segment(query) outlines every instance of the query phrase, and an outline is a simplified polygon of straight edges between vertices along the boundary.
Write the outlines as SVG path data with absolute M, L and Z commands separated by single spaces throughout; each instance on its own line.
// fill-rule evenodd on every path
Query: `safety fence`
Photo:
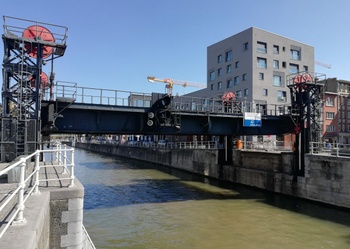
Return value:
M 329 156 L 344 157 L 350 157 L 350 144 L 343 144 L 324 142 L 310 142 L 309 146 L 310 150 L 310 154 L 316 154 Z
M 31 195 L 40 194 L 39 187 L 41 182 L 44 182 L 58 180 L 67 180 L 68 187 L 74 187 L 74 149 L 63 145 L 57 144 L 48 149 L 42 150 L 38 150 L 29 155 L 19 157 L 14 161 L 10 163 L 6 168 L 0 171 L 0 176 L 10 174 L 16 176 L 12 180 L 17 183 L 15 189 L 10 189 L 6 195 L 1 199 L 0 214 L 4 210 L 10 210 L 10 212 L 5 215 L 0 224 L 0 238 L 2 237 L 11 224 L 25 224 L 24 210 L 26 202 Z M 66 173 L 68 177 L 63 178 L 58 175 L 57 178 L 40 178 L 40 169 L 46 167 L 63 167 L 62 174 Z M 43 164 L 41 158 L 47 163 Z
M 242 141 L 242 149 L 247 150 L 253 150 L 272 151 L 292 151 L 292 149 L 293 143 L 290 141 L 280 141 L 272 140 L 269 140 L 265 141 Z
M 137 147 L 163 148 L 174 149 L 217 149 L 222 148 L 225 144 L 221 144 L 217 141 L 203 141 L 181 142 L 169 142 L 165 140 L 153 141 L 126 141 L 122 143 L 118 141 L 107 141 L 109 140 L 99 141 L 96 140 L 92 141 L 88 141 L 88 143 L 107 144 L 122 146 Z M 265 141 L 246 141 L 238 140 L 241 145 L 239 145 L 237 141 L 233 141 L 233 148 L 236 149 L 250 150 L 271 151 L 292 151 L 293 142 L 289 141 L 277 141 L 273 140 Z

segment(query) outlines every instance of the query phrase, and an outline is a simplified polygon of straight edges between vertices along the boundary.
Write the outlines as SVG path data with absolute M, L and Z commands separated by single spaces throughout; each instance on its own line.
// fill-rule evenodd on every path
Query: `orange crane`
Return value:
M 206 85 L 199 83 L 190 82 L 181 80 L 176 80 L 168 78 L 164 79 L 159 79 L 153 76 L 148 76 L 147 78 L 149 82 L 153 83 L 154 82 L 161 82 L 166 84 L 165 88 L 167 89 L 167 93 L 170 95 L 172 95 L 173 84 L 174 85 L 180 85 L 184 87 L 190 86 L 193 87 L 202 88 L 206 88 Z

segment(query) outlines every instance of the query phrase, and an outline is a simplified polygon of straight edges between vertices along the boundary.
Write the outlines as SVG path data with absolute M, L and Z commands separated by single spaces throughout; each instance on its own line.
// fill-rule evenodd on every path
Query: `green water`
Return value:
M 208 183 L 208 179 L 200 178 L 181 172 L 129 160 L 109 157 L 80 150 L 76 150 L 76 176 L 85 186 L 84 224 L 97 248 L 136 248 L 161 249 L 174 248 L 178 249 L 197 248 L 203 249 L 207 248 L 278 249 L 313 248 L 317 249 L 328 248 L 350 248 L 350 212 L 295 199 L 278 196 L 268 193 L 239 186 L 225 185 L 215 182 Z

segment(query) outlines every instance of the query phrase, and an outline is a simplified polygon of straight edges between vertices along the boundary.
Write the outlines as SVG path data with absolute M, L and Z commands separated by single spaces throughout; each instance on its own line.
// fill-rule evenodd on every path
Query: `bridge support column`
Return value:
M 220 136 L 218 146 L 218 156 L 219 174 L 219 178 L 221 178 L 222 174 L 223 165 L 228 165 L 232 164 L 232 151 L 233 147 L 232 140 L 232 136 L 226 136 Z

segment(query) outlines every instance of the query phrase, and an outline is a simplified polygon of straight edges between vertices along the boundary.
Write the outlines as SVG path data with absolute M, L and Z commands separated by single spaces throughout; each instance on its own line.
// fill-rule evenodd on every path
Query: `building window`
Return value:
M 222 68 L 219 68 L 217 73 L 218 77 L 222 76 Z
M 218 54 L 217 63 L 221 63 L 222 61 L 222 54 L 220 54 L 219 56 Z
M 239 83 L 239 76 L 235 76 L 234 79 L 234 85 L 238 85 Z
M 231 88 L 233 86 L 233 82 L 232 79 L 228 79 L 230 80 L 227 80 L 227 88 Z
M 268 89 L 262 89 L 262 95 L 264 96 L 268 96 Z
M 235 67 L 236 69 L 239 68 L 239 61 L 236 61 L 235 63 Z
M 247 42 L 243 44 L 243 51 L 247 51 L 248 49 L 248 42 Z
M 259 80 L 264 80 L 264 73 L 259 73 Z
M 244 89 L 244 96 L 248 96 L 249 94 L 249 89 L 247 88 L 248 89 Z
M 273 85 L 276 86 L 282 86 L 282 77 L 277 75 L 274 75 L 273 78 Z
M 257 52 L 263 53 L 267 53 L 267 44 L 263 42 L 257 42 Z
M 278 101 L 282 102 L 286 102 L 286 98 L 287 94 L 286 96 L 286 91 L 278 91 Z
M 279 54 L 279 46 L 277 45 L 273 45 L 273 53 L 275 54 Z
M 328 119 L 333 120 L 335 115 L 335 113 L 333 112 L 326 112 L 326 119 Z
M 228 51 L 226 53 L 226 61 L 231 61 L 232 59 L 232 50 Z
M 273 60 L 273 68 L 278 69 L 279 67 L 279 61 L 277 60 Z
M 304 64 L 304 71 L 307 72 L 308 72 L 308 66 L 305 66 Z
M 258 57 L 257 60 L 257 67 L 260 68 L 266 69 L 267 68 L 266 64 L 266 60 L 267 59 Z
M 289 69 L 290 73 L 299 73 L 299 65 L 295 64 L 290 63 L 292 64 L 289 65 Z
M 300 60 L 301 56 L 300 57 L 300 52 L 299 50 L 291 49 L 290 52 L 290 59 L 296 60 Z
M 226 73 L 231 73 L 232 71 L 232 65 L 230 64 L 226 66 L 228 67 L 226 68 L 226 70 L 227 68 Z
M 211 84 L 210 89 L 213 90 L 214 90 L 214 84 Z
M 221 90 L 222 88 L 222 82 L 218 82 L 217 85 L 217 90 Z
M 210 81 L 216 80 L 215 79 L 215 71 L 211 71 L 209 74 L 209 77 Z
M 247 79 L 247 74 L 245 72 L 242 76 L 242 81 L 246 81 Z
M 334 98 L 328 97 L 326 97 L 326 106 L 334 106 Z
M 242 92 L 243 91 L 240 90 L 236 91 L 236 97 L 237 99 L 241 99 L 242 97 Z
M 286 68 L 286 62 L 284 60 L 282 63 L 282 67 L 285 68 Z
M 326 132 L 334 132 L 335 130 L 335 126 L 333 125 L 326 125 Z

